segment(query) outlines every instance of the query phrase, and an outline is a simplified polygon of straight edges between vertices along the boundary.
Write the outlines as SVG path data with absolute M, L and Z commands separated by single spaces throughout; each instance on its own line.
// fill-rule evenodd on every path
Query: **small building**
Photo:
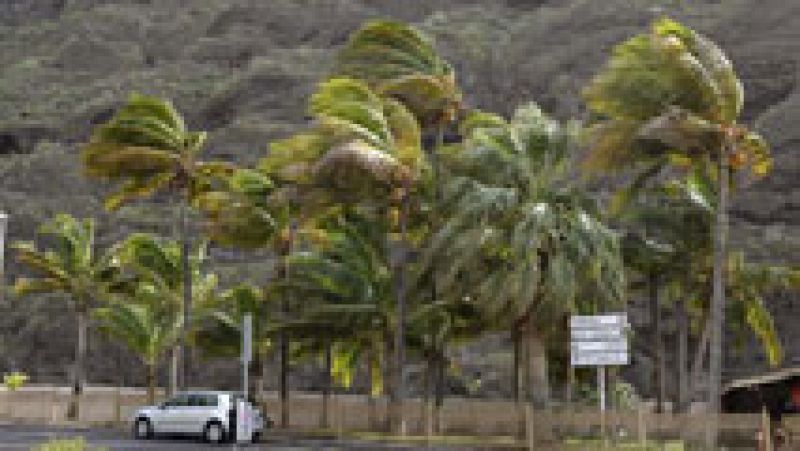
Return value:
M 765 406 L 773 420 L 779 420 L 785 415 L 800 414 L 800 366 L 796 366 L 772 371 L 757 376 L 730 381 L 723 389 L 722 400 L 722 411 L 728 413 L 759 413 Z

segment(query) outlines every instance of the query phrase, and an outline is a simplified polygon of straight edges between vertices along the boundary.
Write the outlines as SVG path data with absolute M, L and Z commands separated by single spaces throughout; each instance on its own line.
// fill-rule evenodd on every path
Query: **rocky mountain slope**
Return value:
M 263 154 L 270 140 L 288 135 L 306 122 L 305 100 L 325 73 L 335 49 L 366 19 L 386 16 L 414 22 L 431 34 L 456 67 L 470 104 L 507 113 L 524 100 L 534 100 L 559 117 L 582 117 L 584 109 L 578 95 L 581 87 L 606 58 L 612 45 L 641 30 L 655 17 L 666 13 L 713 37 L 728 51 L 744 80 L 747 95 L 746 118 L 772 142 L 776 165 L 773 174 L 736 195 L 732 237 L 735 246 L 743 248 L 755 259 L 800 265 L 800 160 L 795 155 L 800 142 L 800 91 L 797 84 L 800 49 L 800 2 L 791 0 L 268 0 L 6 0 L 0 4 L 0 209 L 11 213 L 10 240 L 34 238 L 36 224 L 60 211 L 100 218 L 102 245 L 132 230 L 170 231 L 168 208 L 156 205 L 132 206 L 112 216 L 101 211 L 99 200 L 104 187 L 85 181 L 76 160 L 77 144 L 86 139 L 89 127 L 107 118 L 131 90 L 170 97 L 187 114 L 192 127 L 208 130 L 212 136 L 208 156 L 250 164 Z M 0 371 L 18 366 L 45 378 L 63 377 L 71 356 L 72 320 L 61 303 L 38 299 L 6 302 L 0 308 Z M 783 296 L 774 303 L 782 336 L 790 344 L 787 358 L 800 364 L 800 336 L 794 327 L 800 315 L 795 297 Z M 92 344 L 92 377 L 109 380 L 115 363 L 98 357 L 112 347 L 97 338 Z M 256 279 L 270 268 L 239 263 L 221 253 L 217 255 L 228 275 L 245 272 Z M 13 263 L 9 265 L 9 280 L 17 272 Z

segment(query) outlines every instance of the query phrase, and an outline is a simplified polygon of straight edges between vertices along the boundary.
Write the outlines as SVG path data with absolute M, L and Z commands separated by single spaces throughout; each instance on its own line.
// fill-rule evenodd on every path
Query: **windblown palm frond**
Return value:
M 366 24 L 352 35 L 338 56 L 334 74 L 365 81 L 381 95 L 396 98 L 410 110 L 424 127 L 450 121 L 454 118 L 461 106 L 462 95 L 458 87 L 452 67 L 438 55 L 433 45 L 425 35 L 413 27 L 399 22 L 376 20 Z
M 107 198 L 106 205 L 109 209 L 114 209 L 130 201 L 151 196 L 157 192 L 178 189 L 183 190 L 190 199 L 206 189 L 213 178 L 222 176 L 232 171 L 232 166 L 223 162 L 207 163 L 201 162 L 198 158 L 206 139 L 206 132 L 195 132 L 187 130 L 183 119 L 170 102 L 154 97 L 132 94 L 128 101 L 108 122 L 97 127 L 82 151 L 83 164 L 88 175 L 117 182 L 119 186 L 118 191 Z
M 749 167 L 756 176 L 764 175 L 771 165 L 768 147 L 758 135 L 736 124 L 743 106 L 742 86 L 730 61 L 717 45 L 704 36 L 670 19 L 664 18 L 653 23 L 650 32 L 638 35 L 617 46 L 606 66 L 585 89 L 584 96 L 590 109 L 598 116 L 599 122 L 592 128 L 590 151 L 585 162 L 586 169 L 592 171 L 616 170 L 641 164 L 648 166 L 668 166 L 670 154 L 678 154 L 695 159 L 718 155 L 724 142 L 730 142 L 732 149 L 731 162 L 734 169 Z
M 18 260 L 37 274 L 38 278 L 22 277 L 18 278 L 15 285 L 15 291 L 20 295 L 47 292 L 60 292 L 70 295 L 79 308 L 89 308 L 89 304 L 102 296 L 106 285 L 110 280 L 116 269 L 116 263 L 110 255 L 97 256 L 93 248 L 95 230 L 94 221 L 90 219 L 77 219 L 67 214 L 60 214 L 41 226 L 40 232 L 52 240 L 52 249 L 43 251 L 38 250 L 33 242 L 15 242 L 10 246 L 16 253 Z
M 147 233 L 135 233 L 118 243 L 111 249 L 121 269 L 116 281 L 117 288 L 116 295 L 120 297 L 127 297 L 134 301 L 149 298 L 163 306 L 168 306 L 176 312 L 182 312 L 183 282 L 183 271 L 181 261 L 182 256 L 181 247 L 177 242 L 160 238 Z M 188 327 L 193 328 L 204 318 L 204 314 L 215 307 L 217 280 L 215 275 L 202 273 L 200 269 L 202 262 L 205 258 L 205 247 L 200 245 L 191 255 L 190 266 L 194 286 L 192 304 L 199 312 Z
M 572 184 L 569 172 L 577 130 L 572 126 L 563 126 L 544 115 L 538 107 L 531 104 L 519 108 L 510 122 L 500 125 L 490 122 L 488 127 L 475 127 L 457 160 L 450 163 L 451 169 L 458 176 L 448 190 L 448 202 L 453 213 L 435 238 L 426 255 L 428 259 L 436 252 L 450 264 L 441 281 L 443 288 L 459 283 L 463 274 L 471 273 L 474 296 L 491 315 L 501 318 L 518 318 L 533 310 L 544 323 L 564 312 L 596 308 L 601 302 L 619 303 L 622 299 L 622 267 L 616 235 L 599 221 L 589 201 L 583 198 Z M 589 305 L 577 305 L 579 294 L 591 293 Z
M 336 78 L 323 82 L 311 100 L 311 111 L 316 120 L 316 126 L 310 130 L 273 144 L 268 155 L 259 166 L 268 177 L 299 183 L 352 199 L 379 196 L 396 186 L 409 184 L 418 179 L 425 168 L 425 158 L 420 146 L 420 132 L 418 124 L 406 107 L 392 99 L 380 97 L 363 82 L 347 78 Z

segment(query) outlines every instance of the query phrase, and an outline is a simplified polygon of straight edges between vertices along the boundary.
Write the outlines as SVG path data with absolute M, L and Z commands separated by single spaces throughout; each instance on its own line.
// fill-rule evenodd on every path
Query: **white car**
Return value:
M 241 395 L 231 392 L 212 391 L 182 392 L 159 405 L 140 408 L 133 417 L 133 431 L 136 439 L 148 439 L 157 434 L 169 434 L 201 436 L 206 442 L 217 443 L 234 440 L 236 432 L 236 402 L 242 399 Z M 250 405 L 252 432 L 251 441 L 257 441 L 263 432 L 265 420 L 259 410 Z

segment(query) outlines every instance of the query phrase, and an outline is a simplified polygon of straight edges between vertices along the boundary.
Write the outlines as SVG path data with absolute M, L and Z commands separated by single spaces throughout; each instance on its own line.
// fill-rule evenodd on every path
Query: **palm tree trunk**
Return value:
M 513 354 L 512 385 L 513 396 L 516 404 L 519 405 L 522 401 L 522 391 L 520 374 L 521 368 L 521 333 L 517 327 L 512 327 Z
M 727 259 L 728 195 L 729 186 L 728 145 L 727 138 L 722 147 L 718 160 L 719 169 L 718 180 L 718 202 L 714 235 L 713 293 L 711 311 L 712 326 L 711 335 L 709 365 L 709 410 L 711 415 L 707 422 L 706 437 L 706 445 L 708 449 L 716 449 L 719 425 L 721 382 L 721 376 L 723 360 L 723 330 L 726 300 L 725 295 L 725 267 Z
M 285 331 L 283 329 L 279 332 L 280 362 L 280 370 L 279 393 L 281 409 L 281 427 L 285 428 L 289 426 L 289 417 L 290 413 L 289 408 L 288 378 L 289 364 L 288 358 L 289 338 Z M 286 279 L 290 278 L 288 263 L 285 257 L 291 254 L 293 250 L 294 240 L 294 236 L 296 225 L 293 219 L 289 225 L 288 236 L 288 240 L 281 245 L 280 254 L 284 257 L 281 267 L 282 274 L 279 277 Z M 284 321 L 288 313 L 288 302 L 284 296 L 281 303 L 281 316 Z
M 72 393 L 70 404 L 68 411 L 68 418 L 72 420 L 80 420 L 80 399 L 83 392 L 85 381 L 85 365 L 87 350 L 88 313 L 84 307 L 77 311 L 77 336 Z
M 446 372 L 447 367 L 446 350 L 446 345 L 442 343 L 442 348 L 437 355 L 436 363 L 435 386 L 435 400 L 433 418 L 434 421 L 433 428 L 434 433 L 439 433 L 442 427 L 441 422 L 442 409 L 445 396 Z
M 5 239 L 7 231 L 8 219 L 8 215 L 4 212 L 0 211 L 0 304 L 5 300 L 5 291 L 6 287 L 5 280 Z
M 154 361 L 146 364 L 146 368 L 147 374 L 146 373 L 147 395 L 147 401 L 148 405 L 155 405 L 156 375 L 157 367 Z
M 367 409 L 368 407 L 368 429 L 371 431 L 376 428 L 376 404 L 374 395 L 375 391 L 374 379 L 376 375 L 374 374 L 375 360 L 374 350 L 370 347 L 367 352 L 367 366 L 368 388 Z
M 182 369 L 179 373 L 178 382 L 180 389 L 186 389 L 189 387 L 190 381 L 191 367 L 189 347 L 189 333 L 191 328 L 192 292 L 192 274 L 190 262 L 191 249 L 190 222 L 188 199 L 181 204 L 181 259 L 183 282 L 183 320 L 180 351 L 177 357 L 182 364 Z
M 432 381 L 436 363 L 432 353 L 429 353 L 426 357 L 423 371 L 422 390 L 422 401 L 420 404 L 420 415 L 422 426 L 422 434 L 427 434 L 427 431 L 431 430 L 432 422 L 432 407 L 433 396 L 431 396 L 432 387 L 433 387 Z
M 390 334 L 386 334 L 384 338 L 384 379 L 385 391 L 387 399 L 387 405 L 384 429 L 391 432 L 393 426 L 398 422 L 396 418 L 398 414 L 395 389 L 396 379 L 394 366 L 396 362 L 396 356 L 394 352 L 394 339 Z
M 288 388 L 288 338 L 283 330 L 280 334 L 280 363 L 279 386 L 279 393 L 281 409 L 281 427 L 284 428 L 288 427 L 289 421 Z
M 710 320 L 707 321 L 700 338 L 695 352 L 691 369 L 691 374 L 689 382 L 690 386 L 688 397 L 690 402 L 699 387 L 703 366 L 703 362 L 707 353 L 709 345 L 711 325 Z
M 320 423 L 321 428 L 329 428 L 329 402 L 332 384 L 332 346 L 329 339 L 328 339 L 325 345 L 324 356 L 324 379 L 322 397 L 322 409 Z
M 677 412 L 685 412 L 688 404 L 689 381 L 688 380 L 688 337 L 689 331 L 686 307 L 686 301 L 682 296 L 677 300 L 676 311 L 677 333 L 677 363 L 678 381 L 676 409 Z
M 393 431 L 403 435 L 405 427 L 403 411 L 404 389 L 404 360 L 405 326 L 406 282 L 405 277 L 407 234 L 406 230 L 410 204 L 410 189 L 409 182 L 405 182 L 400 219 L 400 241 L 398 262 L 395 268 L 397 280 L 396 286 L 397 294 L 397 311 L 394 353 L 395 353 L 394 376 L 394 385 L 393 389 L 394 397 L 393 407 L 395 424 L 391 424 Z
M 651 323 L 653 327 L 652 334 L 652 345 L 654 352 L 654 359 L 653 378 L 656 395 L 656 412 L 661 414 L 664 410 L 665 392 L 665 370 L 663 338 L 661 309 L 659 303 L 659 281 L 657 273 L 651 273 L 648 278 Z
M 530 378 L 528 382 L 530 387 L 531 401 L 535 409 L 544 409 L 548 407 L 550 397 L 549 388 L 548 365 L 545 342 L 543 336 L 536 326 L 533 313 L 529 313 L 528 326 L 526 330 L 528 337 L 528 345 L 530 372 L 529 374 Z

